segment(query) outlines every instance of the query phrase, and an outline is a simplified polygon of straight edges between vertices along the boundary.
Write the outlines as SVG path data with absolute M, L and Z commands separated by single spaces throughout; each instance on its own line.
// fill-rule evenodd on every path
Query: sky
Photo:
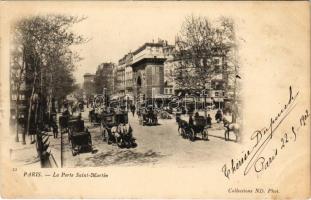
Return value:
M 131 51 L 134 51 L 147 42 L 156 42 L 160 39 L 167 40 L 169 44 L 174 44 L 176 36 L 180 30 L 185 17 L 192 15 L 199 16 L 206 16 L 211 19 L 220 17 L 220 13 L 225 13 L 229 16 L 236 11 L 230 3 L 226 3 L 202 2 L 198 1 L 188 2 L 181 1 L 169 2 L 152 1 L 148 2 L 144 1 L 97 1 L 93 2 L 83 1 L 64 1 L 60 2 L 56 1 L 40 1 L 30 2 L 26 1 L 24 2 L 8 3 L 3 15 L 11 18 L 7 21 L 13 21 L 24 16 L 34 15 L 61 14 L 83 17 L 88 18 L 72 27 L 73 31 L 89 39 L 88 43 L 73 47 L 83 59 L 77 64 L 77 68 L 74 74 L 78 83 L 83 83 L 83 74 L 88 73 L 95 73 L 98 65 L 104 62 L 112 62 L 117 63 L 119 59 Z
M 97 67 L 100 63 L 107 62 L 112 62 L 117 63 L 119 59 L 129 52 L 135 50 L 147 42 L 157 42 L 159 38 L 162 39 L 167 40 L 169 44 L 174 44 L 176 36 L 180 30 L 185 17 L 195 13 L 194 10 L 188 9 L 184 6 L 179 8 L 172 6 L 170 10 L 159 4 L 153 4 L 153 6 L 147 6 L 143 4 L 134 6 L 131 4 L 122 4 L 115 7 L 115 5 L 91 9 L 86 12 L 79 13 L 79 16 L 85 16 L 87 19 L 75 25 L 73 29 L 77 33 L 91 40 L 87 43 L 74 48 L 83 59 L 83 60 L 78 63 L 76 72 L 74 74 L 78 83 L 83 83 L 83 74 L 88 73 L 95 73 Z

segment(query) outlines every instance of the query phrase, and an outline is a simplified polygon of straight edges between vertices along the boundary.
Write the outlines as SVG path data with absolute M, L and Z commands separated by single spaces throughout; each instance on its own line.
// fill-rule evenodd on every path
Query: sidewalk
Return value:
M 30 144 L 30 140 L 28 136 L 26 136 L 26 143 L 24 146 L 22 143 L 22 134 L 19 134 L 19 142 L 15 142 L 15 135 L 11 137 L 11 142 L 12 140 L 10 151 L 10 155 L 11 161 L 18 166 L 36 167 L 39 168 L 41 167 L 40 162 L 36 149 L 36 143 Z
M 22 143 L 22 134 L 19 134 L 19 142 L 15 142 L 15 135 L 11 134 L 11 138 L 10 159 L 11 159 L 13 163 L 19 166 L 36 167 L 41 167 L 40 161 L 36 148 L 36 143 L 31 144 L 29 136 L 26 136 L 26 143 L 24 146 Z M 49 146 L 49 150 L 54 158 L 58 166 L 58 168 L 61 164 L 61 138 L 60 133 L 58 138 L 53 138 L 53 134 L 52 132 L 48 132 L 50 145 Z

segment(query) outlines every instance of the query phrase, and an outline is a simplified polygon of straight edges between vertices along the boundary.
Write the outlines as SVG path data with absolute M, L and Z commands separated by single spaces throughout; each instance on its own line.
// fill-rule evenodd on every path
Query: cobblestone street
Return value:
M 91 125 L 88 120 L 88 110 L 87 110 L 81 114 L 92 136 L 93 148 L 93 152 L 84 152 L 72 157 L 71 148 L 69 143 L 67 134 L 63 134 L 63 167 L 87 167 L 117 165 L 125 166 L 142 165 L 169 165 L 173 164 L 182 167 L 190 167 L 199 164 L 200 166 L 207 165 L 227 159 L 233 154 L 234 150 L 239 144 L 233 141 L 224 141 L 224 130 L 219 123 L 213 123 L 213 127 L 209 130 L 209 141 L 200 140 L 200 134 L 195 142 L 182 138 L 178 133 L 175 118 L 167 120 L 161 119 L 159 121 L 159 125 L 155 126 L 145 126 L 139 125 L 138 118 L 137 116 L 133 117 L 131 113 L 129 113 L 129 122 L 133 129 L 133 134 L 136 139 L 137 147 L 129 149 L 122 149 L 114 144 L 109 145 L 103 141 L 100 131 L 100 127 Z M 236 139 L 231 135 L 232 139 Z

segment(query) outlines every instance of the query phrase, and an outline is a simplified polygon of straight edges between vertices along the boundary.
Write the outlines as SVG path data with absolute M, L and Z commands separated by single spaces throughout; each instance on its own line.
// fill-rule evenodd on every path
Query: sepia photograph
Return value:
M 223 16 L 213 19 L 193 13 L 188 15 L 181 15 L 169 22 L 176 32 L 166 32 L 154 25 L 152 31 L 147 28 L 141 30 L 143 37 L 131 33 L 143 26 L 162 23 L 162 19 L 154 16 L 148 20 L 131 22 L 128 28 L 115 27 L 105 32 L 101 30 L 110 25 L 100 17 L 57 14 L 48 14 L 22 17 L 12 24 L 12 48 L 10 58 L 11 83 L 10 87 L 12 140 L 16 141 L 16 148 L 11 149 L 12 159 L 23 164 L 31 164 L 43 167 L 91 167 L 111 165 L 133 165 L 164 164 L 182 165 L 207 164 L 217 158 L 213 152 L 217 150 L 217 146 L 226 146 L 226 153 L 229 157 L 231 150 L 238 144 L 241 119 L 239 112 L 242 108 L 239 92 L 242 80 L 239 71 L 237 36 L 235 32 L 236 27 L 233 18 Z M 79 24 L 83 25 L 87 29 L 79 30 Z M 117 18 L 122 22 L 127 16 Z M 104 45 L 106 41 L 110 41 L 110 46 Z M 89 33 L 95 26 L 99 28 Z M 127 31 L 119 32 L 126 28 Z
M 46 2 L 26 1 L 22 2 L 4 2 L 0 4 L 1 96 L 1 173 L 5 197 L 14 198 L 221 198 L 229 199 L 250 198 L 310 198 L 310 85 L 310 32 L 308 2 L 208 2 L 166 1 L 162 2 L 114 1 L 98 2 L 84 1 L 56 1 Z M 56 188 L 50 188 L 46 185 L 53 182 Z M 293 189 L 289 185 L 303 183 Z M 12 191 L 12 184 L 16 186 L 16 190 Z

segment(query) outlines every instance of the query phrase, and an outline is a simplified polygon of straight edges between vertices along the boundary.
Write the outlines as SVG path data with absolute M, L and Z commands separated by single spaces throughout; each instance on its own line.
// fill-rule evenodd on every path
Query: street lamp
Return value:
M 106 105 L 106 88 L 103 88 L 103 98 L 104 102 L 103 103 L 105 107 Z

